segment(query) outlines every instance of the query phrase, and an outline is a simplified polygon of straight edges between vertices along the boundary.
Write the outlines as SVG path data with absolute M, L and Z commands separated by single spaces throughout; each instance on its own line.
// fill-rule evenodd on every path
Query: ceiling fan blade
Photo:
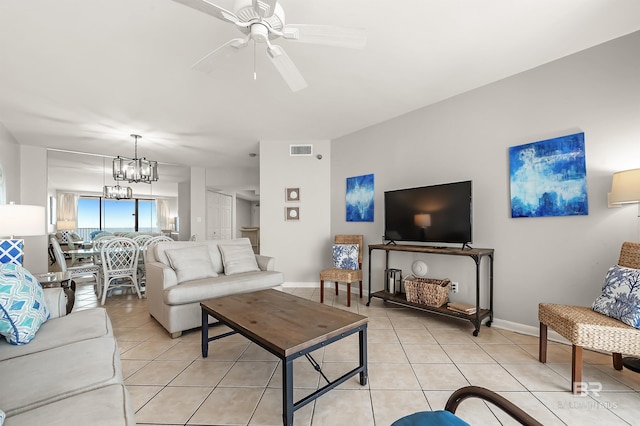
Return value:
M 283 37 L 287 39 L 295 40 L 300 42 L 356 49 L 362 49 L 366 46 L 367 33 L 365 29 L 340 27 L 325 25 L 295 24 L 291 25 L 286 25 L 283 31 Z
M 307 83 L 296 66 L 281 46 L 273 45 L 269 45 L 267 49 L 268 55 L 274 65 L 290 88 L 294 92 L 301 90 L 307 87 Z
M 187 6 L 205 13 L 227 22 L 238 24 L 240 19 L 233 13 L 216 5 L 205 0 L 173 0 L 176 2 L 183 4 Z
M 277 1 L 278 0 L 252 0 L 253 8 L 258 15 L 262 18 L 267 18 L 273 15 Z
M 248 44 L 248 38 L 236 38 L 229 41 L 208 54 L 191 66 L 192 68 L 203 72 L 209 73 L 213 71 L 219 63 L 221 63 L 235 53 Z

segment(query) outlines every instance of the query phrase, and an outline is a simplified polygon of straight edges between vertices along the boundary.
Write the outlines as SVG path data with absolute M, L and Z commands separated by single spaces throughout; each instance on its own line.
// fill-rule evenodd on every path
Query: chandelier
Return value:
M 150 161 L 145 158 L 137 158 L 137 144 L 138 140 L 142 136 L 134 134 L 129 135 L 135 139 L 134 158 L 130 158 L 119 156 L 113 159 L 113 177 L 115 181 L 127 181 L 130 183 L 150 183 L 158 180 L 157 161 Z
M 131 187 L 122 187 L 119 185 L 114 186 L 104 186 L 103 197 L 107 199 L 114 199 L 118 200 L 123 199 L 132 199 L 132 191 Z
M 132 188 L 128 187 L 123 187 L 116 183 L 116 186 L 107 186 L 105 181 L 106 171 L 106 167 L 105 160 L 103 157 L 103 198 L 108 199 L 114 199 L 118 200 L 123 199 L 132 199 Z

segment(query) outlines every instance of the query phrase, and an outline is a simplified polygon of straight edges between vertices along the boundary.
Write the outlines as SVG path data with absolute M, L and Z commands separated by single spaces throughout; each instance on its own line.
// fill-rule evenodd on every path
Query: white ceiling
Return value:
M 167 163 L 208 167 L 258 167 L 258 159 L 247 155 L 258 150 L 258 140 L 294 140 L 333 139 L 640 29 L 640 1 L 626 0 L 321 0 L 281 0 L 288 23 L 328 24 L 368 29 L 368 40 L 364 51 L 276 40 L 287 52 L 308 82 L 308 88 L 293 94 L 266 57 L 264 44 L 255 49 L 257 80 L 253 81 L 254 49 L 250 46 L 222 62 L 210 75 L 190 69 L 193 63 L 239 33 L 234 26 L 170 0 L 0 0 L 0 122 L 23 144 L 112 156 L 134 154 L 131 133 L 140 133 L 139 156 Z M 161 179 L 183 179 L 186 173 L 165 171 L 160 166 Z M 233 0 L 211 0 L 222 7 L 233 11 Z M 78 162 L 68 154 L 57 153 L 52 158 Z M 101 171 L 102 159 L 88 161 Z M 52 172 L 69 166 L 53 165 Z

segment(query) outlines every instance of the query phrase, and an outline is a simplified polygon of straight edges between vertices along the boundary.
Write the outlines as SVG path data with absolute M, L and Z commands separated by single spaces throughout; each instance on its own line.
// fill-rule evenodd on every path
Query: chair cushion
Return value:
M 10 344 L 19 345 L 29 343 L 34 337 L 40 327 L 50 316 L 45 303 L 44 293 L 41 285 L 29 272 L 20 265 L 9 263 L 0 265 L 0 332 Z
M 391 426 L 440 426 L 444 425 L 451 426 L 468 426 L 470 425 L 450 412 L 443 410 L 438 410 L 436 411 L 430 411 L 418 412 L 404 417 L 395 421 Z
M 610 268 L 605 278 L 602 290 L 602 294 L 593 303 L 593 310 L 600 313 L 616 319 L 626 324 L 636 328 L 640 328 L 640 270 L 636 269 L 628 268 L 617 265 Z
M 166 250 L 166 253 L 172 267 L 176 272 L 178 283 L 199 279 L 215 277 L 218 276 L 214 269 L 213 263 L 210 256 L 208 248 L 204 245 L 176 249 Z
M 260 271 L 256 259 L 255 254 L 248 238 L 242 238 L 234 240 L 222 241 L 218 244 L 218 246 L 221 253 L 224 267 L 225 275 L 229 275 L 248 272 Z
M 335 269 L 342 269 L 355 270 L 359 269 L 359 244 L 333 244 L 333 261 Z

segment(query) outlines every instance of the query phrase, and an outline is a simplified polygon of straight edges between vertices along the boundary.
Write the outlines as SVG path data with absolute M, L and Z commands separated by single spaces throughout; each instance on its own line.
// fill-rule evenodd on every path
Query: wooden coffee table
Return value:
M 237 333 L 242 335 L 276 356 L 282 361 L 283 419 L 284 425 L 293 425 L 293 412 L 359 373 L 360 385 L 367 384 L 367 317 L 325 305 L 275 290 L 271 289 L 254 292 L 238 294 L 207 300 L 201 303 L 202 315 L 202 355 L 206 358 L 208 354 L 208 342 Z M 329 381 L 309 353 L 355 333 L 359 333 L 359 366 L 333 381 Z M 305 355 L 315 368 L 326 379 L 327 384 L 299 401 L 293 402 L 293 360 Z M 213 337 L 208 336 L 210 315 L 229 327 L 234 331 Z

